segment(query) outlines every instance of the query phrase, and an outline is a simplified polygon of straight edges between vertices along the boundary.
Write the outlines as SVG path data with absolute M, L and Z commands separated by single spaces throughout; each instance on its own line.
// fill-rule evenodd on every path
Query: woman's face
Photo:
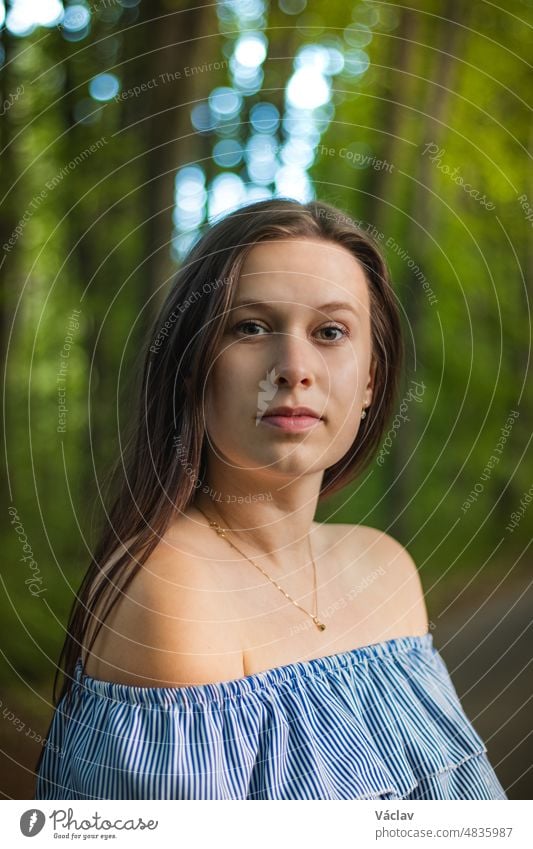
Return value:
M 368 284 L 362 268 L 346 248 L 320 239 L 301 238 L 259 243 L 249 253 L 243 266 L 227 327 L 212 370 L 207 377 L 204 407 L 209 448 L 230 476 L 233 467 L 289 477 L 325 470 L 343 457 L 352 444 L 359 429 L 363 405 L 370 403 L 373 378 Z M 286 419 L 269 418 L 268 413 L 277 406 L 312 408 L 321 418 L 293 425 Z

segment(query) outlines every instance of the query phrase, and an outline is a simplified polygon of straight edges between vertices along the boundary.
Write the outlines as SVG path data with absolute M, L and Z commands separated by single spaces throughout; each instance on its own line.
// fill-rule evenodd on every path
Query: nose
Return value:
M 277 346 L 277 358 L 273 365 L 276 385 L 281 386 L 295 386 L 299 384 L 310 386 L 315 382 L 314 367 L 314 350 L 308 341 L 292 334 L 280 334 Z

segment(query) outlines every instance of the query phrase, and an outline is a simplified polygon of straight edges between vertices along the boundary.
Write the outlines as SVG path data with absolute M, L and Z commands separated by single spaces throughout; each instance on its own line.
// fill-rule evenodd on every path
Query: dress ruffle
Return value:
M 37 782 L 35 799 L 507 799 L 505 793 L 488 760 L 485 745 L 465 715 L 448 672 L 429 634 L 403 637 L 320 658 L 297 662 L 231 681 L 178 688 L 145 688 L 102 681 L 85 676 L 79 659 L 73 684 L 73 701 L 67 713 L 65 699 L 57 706 Z

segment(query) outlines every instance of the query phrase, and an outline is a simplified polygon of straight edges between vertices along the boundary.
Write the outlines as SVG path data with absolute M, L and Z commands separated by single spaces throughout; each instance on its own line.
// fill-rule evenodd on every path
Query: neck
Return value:
M 198 489 L 194 505 L 202 510 L 208 518 L 228 530 L 228 537 L 243 553 L 258 561 L 262 568 L 273 567 L 280 574 L 290 566 L 307 563 L 312 554 L 316 557 L 318 553 L 317 527 L 313 521 L 316 510 L 321 474 L 316 476 L 311 475 L 280 485 L 278 480 L 276 489 L 271 485 L 259 486 L 255 475 L 253 482 L 249 477 L 236 481 L 232 475 L 231 485 L 224 488 L 220 481 L 216 484 L 212 477 L 206 479 L 203 486 Z

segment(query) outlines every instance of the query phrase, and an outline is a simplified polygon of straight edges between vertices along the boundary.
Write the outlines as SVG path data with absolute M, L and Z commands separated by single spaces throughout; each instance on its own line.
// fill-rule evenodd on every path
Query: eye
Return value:
M 321 328 L 316 332 L 321 333 L 328 331 L 335 331 L 341 334 L 341 337 L 331 338 L 327 338 L 322 341 L 331 342 L 339 342 L 344 337 L 350 337 L 350 332 L 346 327 L 332 324 Z M 267 330 L 263 326 L 254 320 L 245 320 L 234 326 L 233 330 L 237 332 L 241 333 L 245 336 L 256 336 L 261 335 L 258 333 L 248 333 L 244 332 L 243 328 L 255 327 L 263 330 Z
M 342 326 L 334 325 L 330 325 L 320 328 L 318 332 L 331 331 L 336 331 L 341 333 L 341 337 L 348 337 L 350 334 L 347 328 Z M 339 337 L 335 338 L 330 338 L 325 341 L 335 342 L 340 341 Z
M 240 328 L 253 326 L 262 328 L 263 330 L 264 328 L 256 322 L 252 320 L 245 320 L 245 321 L 238 323 L 233 329 L 238 332 L 243 332 Z M 244 333 L 244 336 L 257 335 L 259 334 L 251 333 L 253 334 Z

